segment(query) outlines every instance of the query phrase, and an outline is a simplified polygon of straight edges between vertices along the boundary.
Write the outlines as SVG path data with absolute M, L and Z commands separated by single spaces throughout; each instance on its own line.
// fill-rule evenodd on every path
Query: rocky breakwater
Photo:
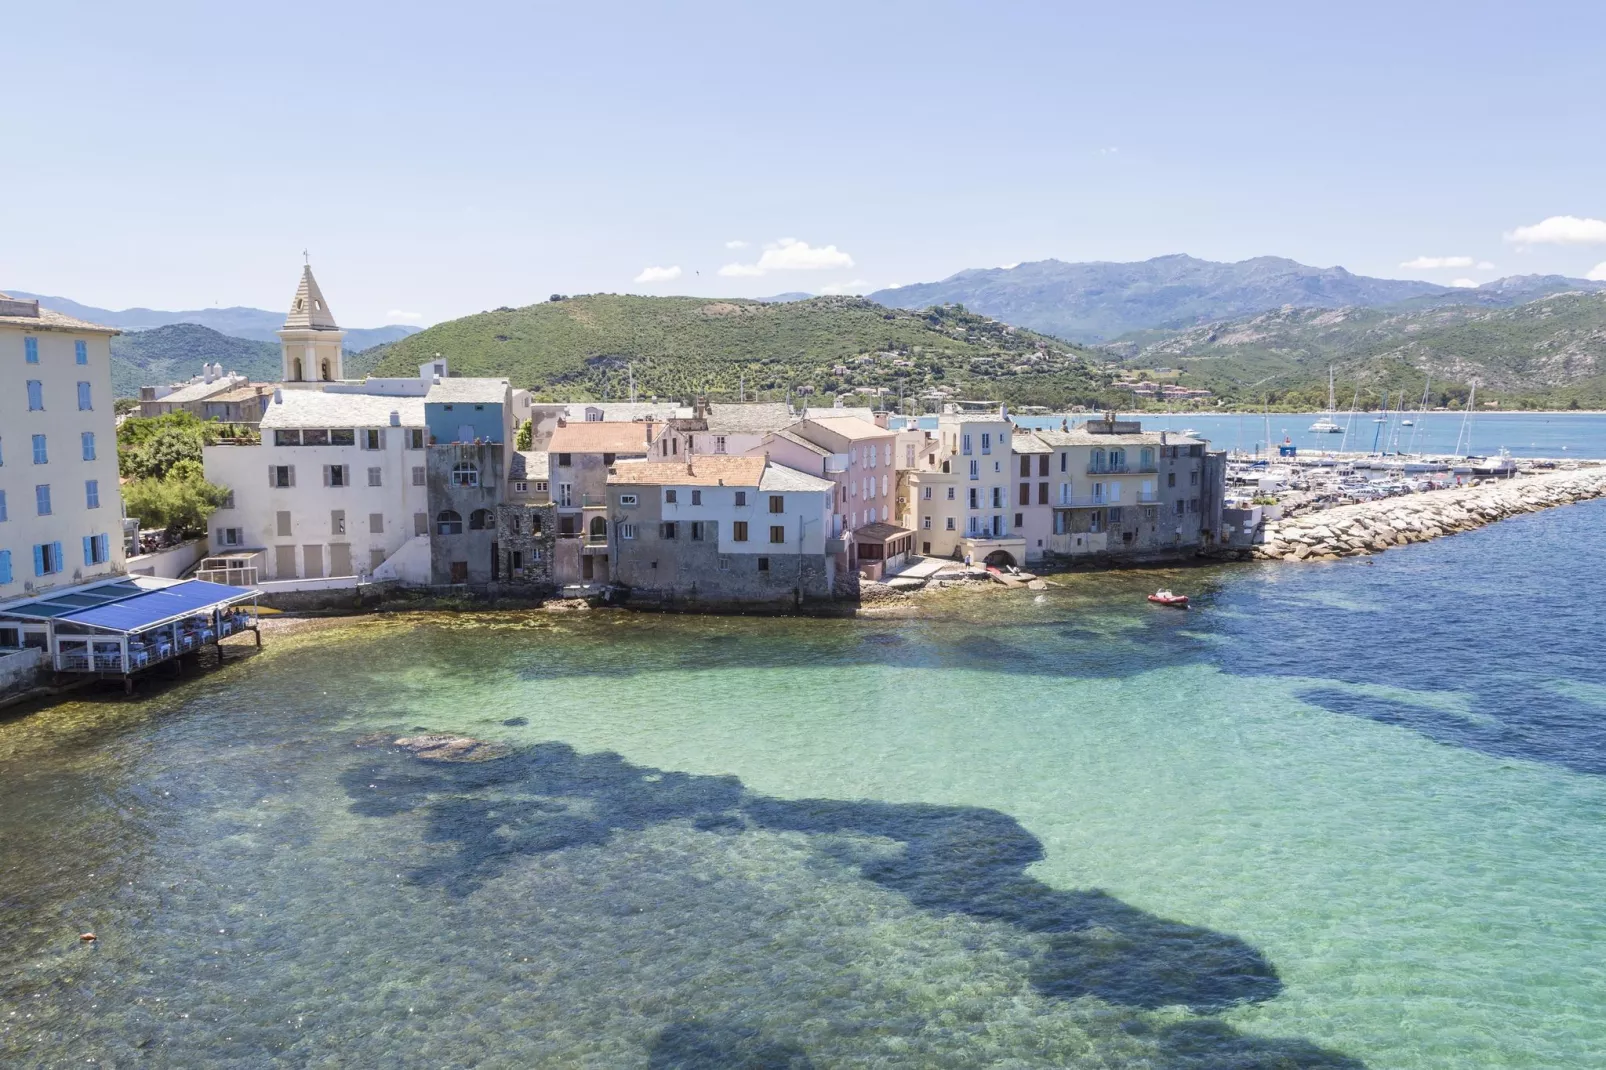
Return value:
M 1267 523 L 1263 542 L 1254 548 L 1254 557 L 1290 561 L 1316 561 L 1377 553 L 1395 547 L 1469 530 L 1507 517 L 1606 496 L 1606 467 L 1573 472 L 1555 473 L 1437 491 L 1346 506 Z

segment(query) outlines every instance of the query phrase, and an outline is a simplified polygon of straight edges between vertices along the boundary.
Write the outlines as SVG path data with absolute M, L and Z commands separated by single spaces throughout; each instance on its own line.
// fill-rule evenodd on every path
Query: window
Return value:
M 1030 483 L 1021 483 L 1019 487 L 1019 498 L 1020 504 L 1024 506 L 1031 504 L 1031 487 Z
M 1157 507 L 1153 506 L 1145 506 L 1143 520 L 1151 522 L 1157 520 Z
M 698 506 L 702 504 L 701 490 L 697 489 L 693 489 L 691 492 L 691 505 Z
M 969 466 L 969 478 L 973 480 L 979 479 L 979 461 L 972 459 Z
M 39 516 L 51 515 L 52 509 L 50 486 L 47 484 L 36 486 L 36 511 Z M 1179 502 L 1179 512 L 1181 503 Z
M 747 504 L 747 497 L 746 492 L 742 490 L 734 491 L 734 505 L 740 507 L 745 507 Z
M 406 435 L 405 446 L 407 449 L 420 450 L 425 448 L 425 431 L 422 429 L 406 429 Z
M 757 560 L 757 571 L 761 573 L 769 573 L 769 559 L 766 557 L 759 557 Z
M 662 522 L 660 526 L 660 538 L 667 540 L 674 540 L 677 534 L 676 530 L 677 526 L 675 522 Z
M 349 466 L 343 465 L 325 465 L 324 470 L 324 485 L 330 487 L 344 487 L 350 485 Z
M 382 486 L 382 469 L 379 467 L 369 467 L 367 470 L 367 485 L 371 487 L 377 487 Z
M 25 349 L 25 361 L 29 364 L 39 364 L 38 345 L 38 339 L 33 337 L 28 337 L 24 339 Z
M 965 433 L 962 437 L 962 453 L 968 455 L 972 453 L 971 434 Z
M 984 454 L 991 454 L 991 433 L 985 432 L 981 434 L 981 452 Z
M 87 431 L 81 433 L 81 445 L 82 459 L 85 461 L 92 461 L 96 460 L 96 453 L 95 436 L 94 432 Z
M 769 513 L 774 514 L 780 514 L 784 513 L 784 495 L 770 495 L 768 509 Z
M 677 493 L 676 489 L 666 489 L 664 492 L 664 500 L 665 504 L 677 504 Z
M 436 530 L 439 535 L 457 535 L 462 533 L 462 517 L 454 510 L 443 510 L 438 513 L 436 519 Z
M 1031 456 L 1022 454 L 1020 457 L 1020 475 L 1028 478 L 1031 474 Z
M 976 516 L 970 516 L 968 519 L 968 530 L 967 534 L 974 536 L 978 534 L 980 530 L 980 519 Z
M 1045 505 L 1049 503 L 1049 484 L 1045 481 L 1038 484 L 1038 505 Z
M 34 465 L 40 465 L 48 463 L 47 437 L 43 434 L 33 434 L 32 439 L 32 456 Z
M 922 488 L 921 495 L 922 500 L 928 501 L 932 500 L 932 488 L 928 486 Z
M 956 499 L 956 488 L 952 486 L 948 486 L 946 489 L 946 500 L 952 501 Z
M 514 481 L 513 486 L 515 493 L 523 494 L 528 492 L 529 486 L 527 481 Z
M 748 541 L 748 521 L 734 521 L 732 527 L 732 542 L 744 542 Z
M 1059 452 L 1059 470 L 1063 473 L 1067 471 L 1068 453 L 1063 451 Z
M 991 502 L 992 508 L 997 509 L 1005 506 L 1004 497 L 1003 488 L 995 486 L 991 488 Z
M 368 428 L 362 430 L 361 444 L 363 449 L 370 450 L 378 450 L 383 448 L 383 432 L 379 429 Z
M 1023 526 L 1023 514 L 1016 512 L 1014 522 L 1017 529 Z
M 344 535 L 346 532 L 346 523 L 344 510 L 332 510 L 330 516 L 330 530 L 332 535 Z
M 616 458 L 616 454 L 604 452 L 602 456 L 604 466 L 610 467 L 614 465 Z
M 95 509 L 100 507 L 100 502 L 98 480 L 93 479 L 85 481 L 86 501 L 86 508 L 91 509 Z
M 1167 486 L 1174 488 L 1176 485 L 1176 475 L 1173 471 L 1167 474 Z
M 638 505 L 638 496 L 634 494 L 621 494 L 619 498 L 619 502 L 622 507 L 632 507 Z
M 369 513 L 369 530 L 371 534 L 383 534 L 384 530 L 384 513 Z
M 309 429 L 302 430 L 301 437 L 301 444 L 308 446 L 322 446 L 330 444 L 330 432 L 325 429 Z
M 50 575 L 61 571 L 63 566 L 63 557 L 60 542 L 53 542 L 34 546 L 35 576 L 41 576 Z
M 979 488 L 969 488 L 968 501 L 968 506 L 971 510 L 979 508 Z
M 78 410 L 83 411 L 92 410 L 91 383 L 84 381 L 77 382 L 77 392 Z
M 426 483 L 426 466 L 413 466 L 411 470 L 411 481 L 413 486 L 424 486 Z
M 495 526 L 491 518 L 491 514 L 486 509 L 477 509 L 472 512 L 469 519 L 469 530 L 486 530 Z
M 692 541 L 703 541 L 704 537 L 704 522 L 700 521 L 693 521 L 690 525 L 690 537 Z
M 292 514 L 288 511 L 278 511 L 276 514 L 276 533 L 278 537 L 290 537 L 292 534 Z
M 1113 525 L 1119 524 L 1123 518 L 1123 507 L 1113 506 L 1107 510 L 1109 523 Z
M 590 521 L 589 538 L 591 542 L 605 542 L 607 538 L 607 520 L 601 515 L 594 515 Z
M 415 513 L 413 529 L 415 536 L 424 535 L 428 535 L 428 518 L 426 513 Z
M 714 451 L 717 455 L 726 453 L 726 445 L 727 441 L 726 436 L 720 435 L 714 437 Z
M 269 466 L 270 482 L 270 487 L 279 488 L 289 488 L 295 486 L 294 475 L 294 466 L 282 465 Z
M 783 544 L 786 540 L 786 534 L 784 525 L 772 525 L 770 528 L 770 534 L 769 541 L 773 544 Z
M 549 487 L 548 481 L 544 480 L 539 480 L 535 482 L 535 493 L 542 494 L 548 493 Z
M 571 453 L 559 453 L 557 456 L 557 463 L 558 467 L 571 467 Z
M 634 540 L 636 537 L 636 526 L 632 523 L 620 523 L 618 528 L 619 536 L 622 540 Z
M 1184 514 L 1186 502 L 1181 499 L 1177 499 L 1174 504 L 1175 508 L 1175 513 L 1179 516 Z
M 82 340 L 78 340 L 74 342 L 75 352 L 75 363 L 79 365 L 88 365 L 87 343 Z
M 4 490 L 0 488 L 0 522 L 4 522 L 8 519 L 8 515 L 6 501 L 6 496 Z
M 915 467 L 915 446 L 912 444 L 906 444 L 905 449 L 904 467 L 911 469 Z
M 1198 513 L 1198 498 L 1190 498 L 1188 501 L 1188 512 L 1193 513 Z
M 1190 485 L 1197 486 L 1199 481 L 1199 473 L 1193 470 L 1190 474 Z
M 479 474 L 477 468 L 474 464 L 466 462 L 460 462 L 453 467 L 451 475 L 451 485 L 455 487 L 479 487 Z
M 945 530 L 951 532 L 956 530 L 955 518 L 951 517 L 947 517 L 945 520 Z
M 519 534 L 521 525 L 518 514 L 512 514 L 507 517 L 508 528 L 512 534 Z
M 572 484 L 568 483 L 560 483 L 558 488 L 559 492 L 558 497 L 558 505 L 564 507 L 568 507 L 572 505 Z
M 931 517 L 927 516 L 922 518 L 922 528 L 926 530 L 931 530 Z
M 721 555 L 718 560 L 718 567 L 720 571 L 725 572 L 730 571 L 731 558 L 729 556 Z
M 1145 447 L 1140 451 L 1140 466 L 1143 470 L 1148 471 L 1154 469 L 1154 458 L 1155 456 L 1153 448 Z
M 274 431 L 274 445 L 279 446 L 301 446 L 301 432 L 296 429 L 279 429 Z
M 40 411 L 44 409 L 42 398 L 42 383 L 37 380 L 27 380 L 26 389 L 29 411 Z

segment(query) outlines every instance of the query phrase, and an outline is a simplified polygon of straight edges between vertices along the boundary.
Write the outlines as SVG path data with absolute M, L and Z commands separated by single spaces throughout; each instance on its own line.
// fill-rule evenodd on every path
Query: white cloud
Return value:
M 1496 265 L 1489 261 L 1480 261 L 1476 266 L 1478 270 L 1488 271 L 1495 269 Z
M 1474 264 L 1473 258 L 1466 256 L 1446 256 L 1442 257 L 1420 256 L 1415 259 L 1400 263 L 1400 267 L 1408 269 L 1420 270 L 1450 268 L 1471 268 Z
M 748 244 L 745 240 L 735 239 L 724 243 L 725 248 L 733 250 L 746 248 Z
M 756 264 L 731 263 L 718 270 L 720 275 L 728 277 L 759 276 L 775 271 L 825 270 L 856 266 L 851 256 L 832 245 L 817 248 L 793 238 L 782 238 L 777 242 L 766 245 Z
M 650 266 L 643 269 L 632 281 L 639 283 L 649 283 L 671 281 L 680 277 L 682 273 L 681 268 L 677 265 L 668 267 Z
M 392 309 L 385 314 L 389 320 L 409 321 L 421 320 L 423 317 L 421 313 Z
M 1120 150 L 1117 146 L 1099 148 L 1097 151 L 1099 155 L 1111 155 L 1118 154 Z
M 883 288 L 889 290 L 901 288 L 904 285 L 896 281 L 888 284 Z
M 1606 244 L 1606 220 L 1568 216 L 1551 216 L 1534 225 L 1519 227 L 1505 235 L 1507 241 L 1528 244 Z
M 1458 278 L 1450 282 L 1449 286 L 1460 288 L 1475 288 L 1479 285 L 1475 280 L 1464 278 Z
M 1019 266 L 1019 262 L 1014 262 L 1000 266 L 1000 270 L 1011 270 Z
M 1602 262 L 1594 267 L 1585 277 L 1590 280 L 1606 282 L 1606 262 Z
M 861 278 L 845 283 L 831 284 L 820 287 L 819 291 L 820 295 L 838 295 L 850 293 L 857 294 L 869 288 L 869 283 Z

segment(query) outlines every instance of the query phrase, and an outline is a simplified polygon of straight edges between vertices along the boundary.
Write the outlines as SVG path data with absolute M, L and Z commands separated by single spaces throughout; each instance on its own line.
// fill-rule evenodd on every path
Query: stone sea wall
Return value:
M 1263 542 L 1254 548 L 1253 556 L 1263 559 L 1312 561 L 1364 555 L 1476 528 L 1507 517 L 1606 496 L 1606 467 L 1513 479 L 1471 487 L 1453 488 L 1340 507 L 1267 523 Z

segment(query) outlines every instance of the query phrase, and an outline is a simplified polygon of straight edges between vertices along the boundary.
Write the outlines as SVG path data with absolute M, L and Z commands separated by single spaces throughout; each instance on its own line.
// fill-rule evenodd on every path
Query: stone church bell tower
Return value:
M 339 330 L 308 264 L 304 269 L 287 318 L 278 333 L 282 348 L 282 381 L 288 383 L 308 383 L 337 381 L 343 378 L 343 340 L 346 332 Z

